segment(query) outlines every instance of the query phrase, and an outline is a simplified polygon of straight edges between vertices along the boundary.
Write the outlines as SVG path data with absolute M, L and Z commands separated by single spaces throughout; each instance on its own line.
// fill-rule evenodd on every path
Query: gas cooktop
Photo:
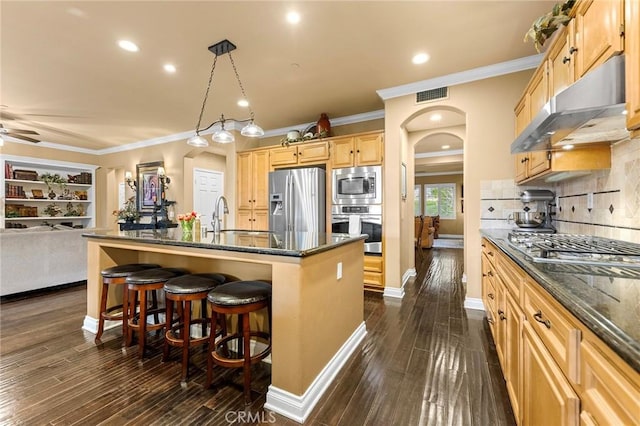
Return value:
M 508 241 L 510 245 L 536 262 L 571 265 L 585 265 L 610 268 L 627 268 L 640 269 L 640 244 L 594 236 L 570 234 L 549 234 L 518 232 L 509 232 Z M 634 272 L 629 272 L 634 276 Z

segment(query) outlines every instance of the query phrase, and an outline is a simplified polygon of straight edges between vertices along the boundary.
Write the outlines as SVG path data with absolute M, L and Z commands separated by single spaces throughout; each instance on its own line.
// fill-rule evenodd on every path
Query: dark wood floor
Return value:
M 254 405 L 244 407 L 239 373 L 218 370 L 221 376 L 211 389 L 203 389 L 205 358 L 200 350 L 192 355 L 191 380 L 186 388 L 180 386 L 180 367 L 175 352 L 173 362 L 161 363 L 158 348 L 153 349 L 143 362 L 138 361 L 136 347 L 122 352 L 117 328 L 106 332 L 101 346 L 94 346 L 92 334 L 80 330 L 86 307 L 86 291 L 82 286 L 47 295 L 3 303 L 0 307 L 0 424 L 50 425 L 125 425 L 218 425 L 255 423 L 289 425 L 297 423 L 262 409 L 270 377 L 269 364 L 254 366 Z M 319 402 L 306 424 L 317 425 L 510 425 L 514 422 L 495 352 L 481 312 L 463 310 L 464 288 L 460 280 L 462 273 L 462 249 L 428 249 L 418 276 L 407 284 L 405 297 L 400 301 L 383 299 L 380 294 L 366 293 L 364 314 L 368 333 L 360 349 L 355 353 Z M 156 346 L 160 340 L 151 338 L 151 343 Z

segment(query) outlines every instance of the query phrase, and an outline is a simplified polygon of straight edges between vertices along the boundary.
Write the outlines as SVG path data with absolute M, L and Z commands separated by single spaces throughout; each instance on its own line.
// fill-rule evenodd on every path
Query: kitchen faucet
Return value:
M 222 220 L 219 214 L 220 202 L 223 201 L 223 214 L 228 214 L 229 212 L 227 201 L 224 196 L 219 196 L 216 202 L 212 217 L 212 222 L 213 232 L 216 236 L 221 230 Z

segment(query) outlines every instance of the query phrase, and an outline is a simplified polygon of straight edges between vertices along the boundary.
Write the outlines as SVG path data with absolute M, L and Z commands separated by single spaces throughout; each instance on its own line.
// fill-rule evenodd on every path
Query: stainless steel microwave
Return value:
M 332 197 L 334 205 L 354 204 L 382 204 L 382 166 L 370 166 L 368 167 L 358 167 L 334 169 L 332 179 L 333 183 L 332 188 Z

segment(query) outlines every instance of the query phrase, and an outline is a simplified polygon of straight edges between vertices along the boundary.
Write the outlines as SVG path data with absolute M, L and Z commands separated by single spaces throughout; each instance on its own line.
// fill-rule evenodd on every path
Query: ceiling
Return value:
M 384 104 L 375 91 L 536 54 L 532 44 L 523 42 L 524 34 L 534 19 L 550 10 L 554 1 L 478 1 L 364 2 L 330 1 L 277 2 L 97 1 L 75 2 L 53 1 L 1 1 L 0 6 L 0 112 L 2 125 L 37 130 L 43 141 L 93 150 L 114 148 L 131 143 L 192 131 L 195 127 L 214 56 L 206 47 L 226 38 L 238 46 L 232 54 L 258 124 L 268 131 L 313 122 L 325 111 L 331 119 L 384 109 Z M 203 122 L 209 124 L 223 113 L 227 117 L 246 118 L 249 114 L 235 103 L 241 97 L 227 54 L 219 58 Z M 440 134 L 435 140 L 420 142 L 422 150 L 441 151 L 443 143 L 458 147 L 461 141 Z M 131 39 L 141 48 L 137 53 L 126 52 L 115 44 L 121 39 Z M 422 50 L 432 57 L 425 65 L 412 65 L 411 57 Z M 293 8 L 302 15 L 298 25 L 287 24 L 284 14 Z M 417 131 L 439 125 L 424 119 L 412 128 Z M 176 74 L 167 74 L 162 67 L 167 61 L 177 66 Z

